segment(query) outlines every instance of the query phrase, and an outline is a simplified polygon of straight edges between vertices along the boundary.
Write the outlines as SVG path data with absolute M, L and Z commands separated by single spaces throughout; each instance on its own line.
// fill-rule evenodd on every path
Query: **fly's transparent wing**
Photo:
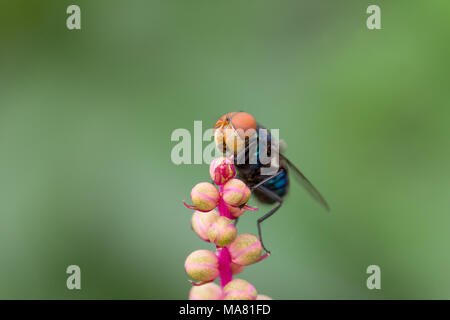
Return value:
M 294 175 L 302 186 L 309 192 L 314 199 L 318 202 L 328 211 L 330 211 L 329 206 L 326 201 L 320 193 L 305 176 L 287 157 L 281 154 L 280 150 L 283 150 L 283 144 L 285 144 L 281 139 L 279 144 L 272 140 L 272 152 L 278 152 L 280 160 L 285 162 L 294 173 Z M 258 129 L 263 129 L 268 130 L 258 122 Z
M 291 161 L 284 156 L 285 155 L 280 154 L 280 159 L 284 160 L 288 165 L 291 170 L 295 173 L 295 176 L 299 179 L 297 179 L 300 183 L 311 195 L 314 199 L 318 202 L 328 211 L 330 210 L 329 206 L 326 201 L 323 197 L 319 192 L 304 175 Z

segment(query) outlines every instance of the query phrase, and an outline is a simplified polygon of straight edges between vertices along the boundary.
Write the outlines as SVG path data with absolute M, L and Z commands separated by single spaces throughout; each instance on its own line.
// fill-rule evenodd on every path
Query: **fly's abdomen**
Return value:
M 288 179 L 287 172 L 283 169 L 282 168 L 282 173 L 270 180 L 263 185 L 273 191 L 280 196 L 284 196 L 287 192 L 288 188 Z

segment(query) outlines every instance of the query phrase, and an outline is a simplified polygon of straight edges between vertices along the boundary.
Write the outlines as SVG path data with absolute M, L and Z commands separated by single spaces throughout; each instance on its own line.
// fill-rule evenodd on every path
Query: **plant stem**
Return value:
M 219 248 L 217 248 L 219 263 L 219 273 L 220 283 L 222 288 L 229 282 L 231 281 L 233 276 L 231 268 L 231 264 L 232 262 L 230 253 L 228 247 Z M 220 195 L 218 207 L 219 215 L 232 219 L 228 205 L 224 201 L 222 197 L 223 185 L 218 188 L 220 188 Z
M 229 251 L 227 247 L 222 247 L 224 248 L 218 248 L 219 270 L 219 275 L 221 287 L 224 288 L 225 285 L 232 280 L 231 260 L 231 256 Z
M 222 216 L 226 217 L 230 219 L 234 219 L 233 218 L 230 213 L 230 211 L 228 206 L 223 199 L 222 192 L 223 194 L 223 185 L 222 185 L 218 188 L 220 188 L 220 196 L 218 206 L 219 215 Z

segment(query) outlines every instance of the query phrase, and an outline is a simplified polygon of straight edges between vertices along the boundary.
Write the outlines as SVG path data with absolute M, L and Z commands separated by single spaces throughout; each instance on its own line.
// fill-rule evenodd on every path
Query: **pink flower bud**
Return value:
M 226 203 L 231 206 L 237 207 L 246 204 L 249 199 L 251 195 L 250 189 L 248 187 L 245 183 L 238 179 L 232 179 L 225 184 L 223 190 L 223 198 Z
M 210 175 L 216 185 L 222 185 L 231 179 L 235 177 L 236 171 L 233 163 L 231 159 L 224 157 L 220 157 L 213 160 L 210 165 Z
M 237 236 L 231 245 L 228 247 L 231 255 L 232 261 L 237 264 L 245 266 L 252 264 L 256 262 L 260 259 L 262 251 L 262 245 L 257 237 L 251 234 L 243 234 L 238 236 Z
M 194 186 L 191 192 L 191 198 L 193 203 L 197 210 L 206 212 L 212 210 L 217 206 L 219 199 L 219 192 L 217 188 L 213 184 L 205 182 L 203 182 Z
M 193 286 L 190 291 L 189 296 L 189 300 L 221 300 L 222 298 L 222 291 L 220 287 L 216 284 L 214 283 L 209 283 L 199 286 Z
M 192 214 L 191 222 L 192 228 L 197 235 L 202 239 L 209 242 L 208 230 L 211 225 L 219 216 L 218 212 L 216 210 L 212 210 L 208 212 L 195 211 L 193 215 Z
M 231 265 L 230 263 L 231 269 L 233 274 L 238 274 L 244 270 L 245 268 L 246 267 L 242 265 L 238 265 L 238 264 L 232 262 Z
M 235 207 L 231 206 L 228 205 L 229 210 L 230 214 L 233 218 L 237 218 L 241 216 L 241 215 L 245 213 L 246 209 L 244 208 Z
M 256 300 L 271 300 L 273 299 L 265 295 L 258 294 Z
M 207 250 L 198 250 L 191 253 L 187 258 L 185 262 L 185 269 L 187 273 L 193 280 L 201 282 L 211 281 L 215 279 L 219 274 L 219 268 L 217 255 L 212 252 Z
M 226 246 L 233 242 L 237 234 L 237 230 L 232 221 L 226 217 L 220 216 L 210 225 L 208 232 L 209 240 L 213 243 L 220 247 Z
M 257 292 L 253 286 L 245 280 L 239 279 L 233 279 L 223 288 L 224 300 L 255 300 L 257 296 Z

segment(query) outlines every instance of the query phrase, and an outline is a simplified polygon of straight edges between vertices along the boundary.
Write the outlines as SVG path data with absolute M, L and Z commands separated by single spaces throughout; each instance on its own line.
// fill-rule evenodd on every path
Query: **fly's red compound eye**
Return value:
M 214 135 L 217 148 L 224 153 L 227 149 L 234 153 L 239 152 L 245 146 L 246 140 L 256 133 L 257 124 L 255 118 L 250 114 L 243 112 L 232 112 L 224 115 L 217 120 L 214 129 Z
M 231 122 L 235 130 L 237 130 L 239 134 L 242 138 L 248 138 L 252 136 L 256 131 L 257 127 L 257 123 L 254 117 L 248 113 L 244 112 L 240 112 L 235 114 L 234 114 L 232 118 L 231 117 Z

